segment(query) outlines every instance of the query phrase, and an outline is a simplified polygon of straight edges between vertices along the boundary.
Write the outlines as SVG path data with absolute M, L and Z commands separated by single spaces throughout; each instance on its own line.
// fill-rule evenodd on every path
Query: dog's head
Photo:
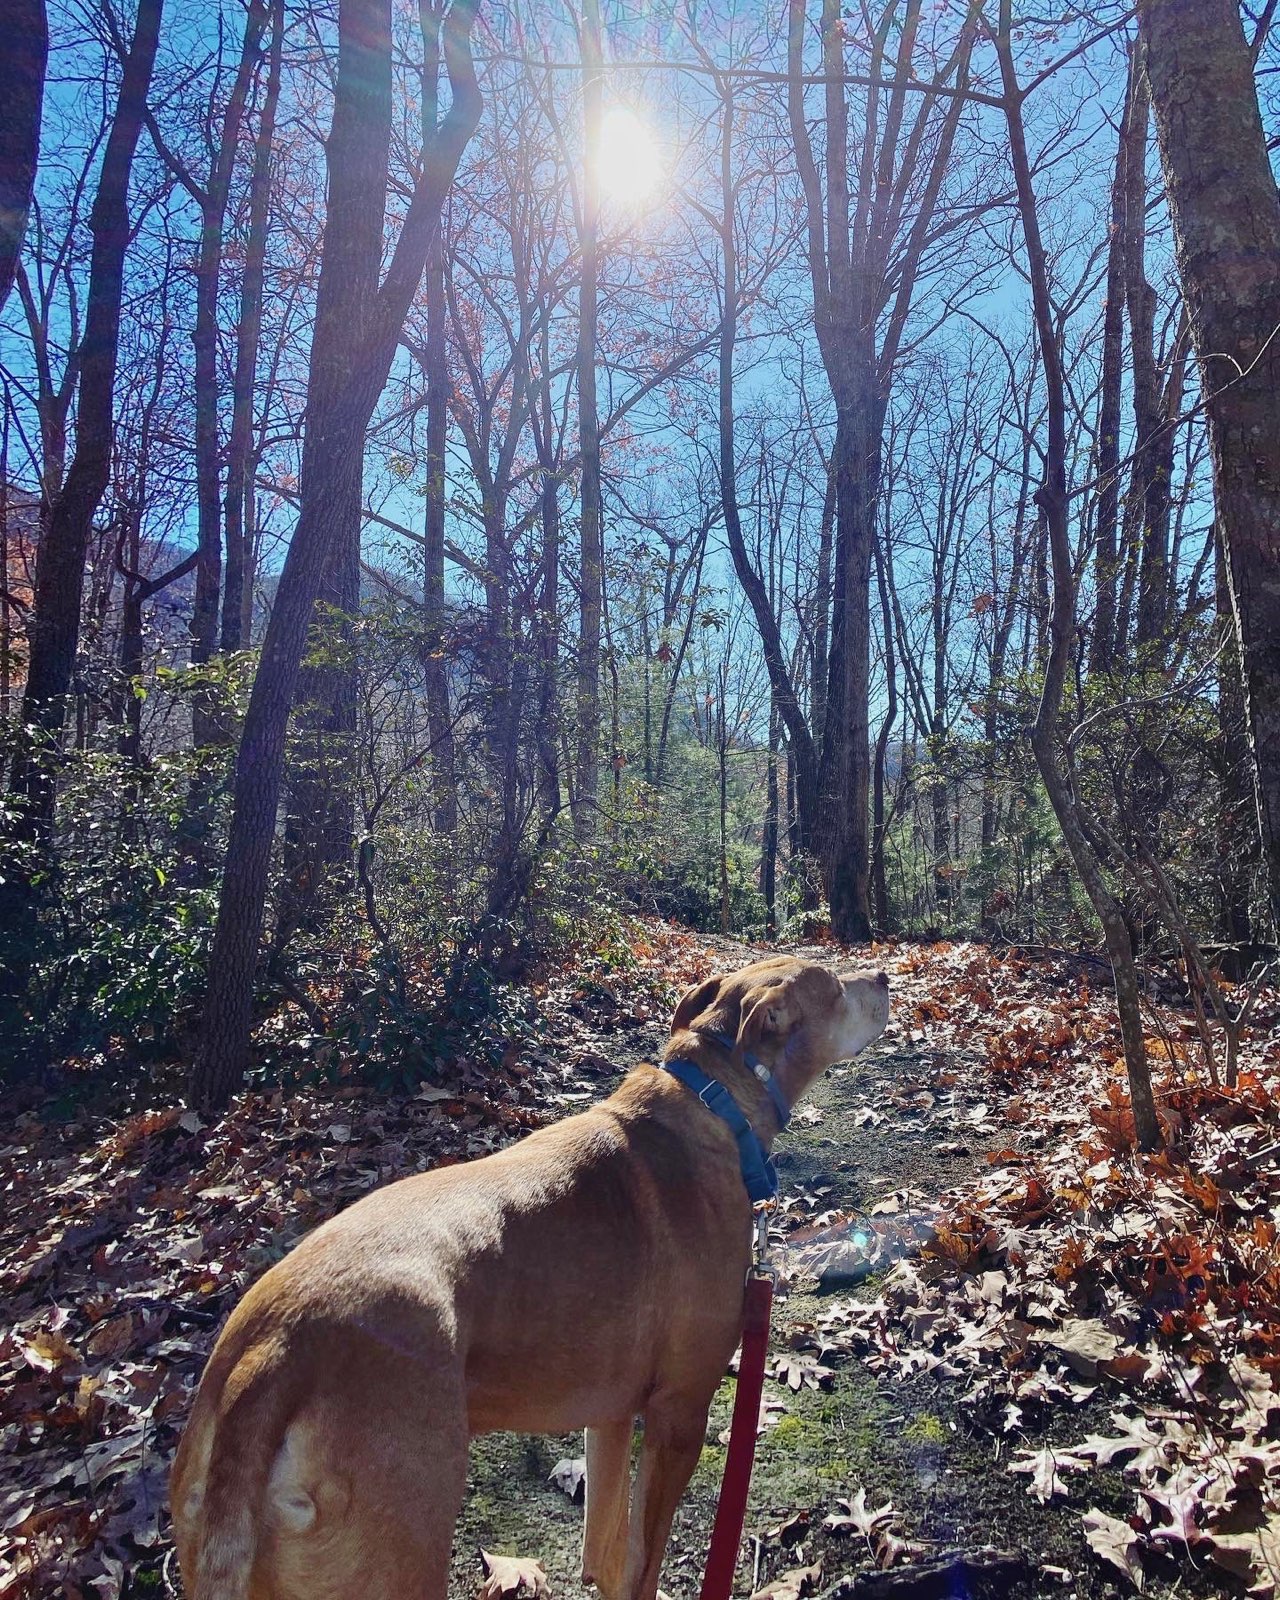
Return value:
M 690 1033 L 697 1042 L 716 1034 L 733 1041 L 733 1059 L 741 1065 L 750 1054 L 769 1067 L 787 1100 L 793 1105 L 830 1064 L 855 1056 L 882 1034 L 889 1014 L 889 982 L 883 970 L 869 975 L 839 974 L 823 966 L 788 957 L 776 957 L 694 985 L 681 997 L 672 1022 L 668 1054 L 678 1054 L 689 1046 L 676 1045 L 677 1035 Z

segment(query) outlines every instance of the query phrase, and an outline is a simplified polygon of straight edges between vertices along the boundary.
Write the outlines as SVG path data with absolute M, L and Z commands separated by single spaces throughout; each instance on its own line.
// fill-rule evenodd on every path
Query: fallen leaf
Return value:
M 1095 1376 L 1100 1363 L 1114 1359 L 1120 1347 L 1119 1340 L 1105 1328 L 1099 1320 L 1068 1318 L 1058 1328 L 1032 1334 L 1033 1342 L 1041 1343 L 1058 1352 L 1076 1372 L 1087 1378 Z
M 129 1348 L 135 1336 L 135 1323 L 132 1315 L 127 1313 L 109 1320 L 94 1332 L 87 1341 L 87 1352 L 95 1358 L 118 1355 Z
M 559 1488 L 576 1503 L 580 1503 L 585 1497 L 586 1467 L 586 1458 L 568 1458 L 558 1462 L 549 1475 L 549 1481 Z
M 828 1387 L 835 1376 L 834 1372 L 810 1355 L 782 1355 L 776 1362 L 772 1374 L 776 1381 L 786 1384 L 794 1392 L 798 1392 L 803 1385 L 816 1389 Z
M 80 1354 L 59 1332 L 39 1331 L 28 1340 L 22 1342 L 20 1347 L 28 1364 L 42 1371 L 51 1372 L 64 1365 L 79 1362 L 81 1358 Z
M 481 1549 L 479 1553 L 484 1577 L 484 1581 L 478 1592 L 478 1600 L 516 1600 L 520 1596 L 529 1596 L 533 1600 L 550 1600 L 551 1592 L 544 1567 L 540 1563 L 529 1558 L 513 1557 L 492 1554 Z
M 1141 1591 L 1144 1583 L 1144 1574 L 1139 1559 L 1140 1539 L 1129 1524 L 1095 1509 L 1082 1516 L 1086 1540 L 1095 1554 L 1121 1572 Z
M 1060 1473 L 1072 1471 L 1081 1472 L 1090 1470 L 1090 1463 L 1067 1451 L 1058 1451 L 1047 1447 L 1036 1451 L 1022 1451 L 1008 1467 L 1009 1473 L 1030 1475 L 1031 1481 L 1028 1485 L 1028 1491 L 1043 1504 L 1048 1504 L 1055 1495 L 1066 1495 L 1067 1490 L 1059 1477 Z
M 781 1523 L 766 1530 L 762 1536 L 764 1539 L 778 1542 L 786 1549 L 802 1542 L 809 1530 L 811 1521 L 809 1510 L 801 1510 Z
M 1204 1543 L 1217 1564 L 1241 1578 L 1246 1583 L 1249 1593 L 1267 1600 L 1280 1594 L 1280 1510 L 1273 1509 L 1253 1528 L 1229 1532 L 1212 1531 L 1205 1535 Z
M 761 1600 L 767 1596 L 774 1600 L 800 1600 L 814 1591 L 821 1581 L 822 1565 L 820 1561 L 811 1566 L 789 1570 L 752 1595 L 751 1600 Z
M 834 1534 L 857 1533 L 870 1543 L 876 1530 L 897 1520 L 899 1515 L 892 1503 L 888 1502 L 876 1509 L 867 1507 L 865 1487 L 860 1486 L 851 1498 L 837 1500 L 836 1504 L 845 1507 L 845 1514 L 831 1514 L 824 1519 L 823 1528 Z

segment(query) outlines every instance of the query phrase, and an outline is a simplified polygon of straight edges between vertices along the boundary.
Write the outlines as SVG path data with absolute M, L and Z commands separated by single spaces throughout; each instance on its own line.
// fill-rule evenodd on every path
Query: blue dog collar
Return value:
M 669 1060 L 661 1067 L 697 1095 L 706 1107 L 725 1122 L 737 1141 L 741 1174 L 751 1201 L 757 1204 L 774 1199 L 779 1191 L 779 1182 L 772 1162 L 751 1125 L 725 1086 L 691 1062 L 684 1060 Z
M 785 1129 L 791 1119 L 791 1108 L 772 1074 L 759 1058 L 750 1052 L 744 1052 L 744 1064 L 762 1084 L 769 1095 L 779 1120 L 780 1129 Z M 710 1031 L 708 1035 L 732 1055 L 735 1048 L 735 1042 L 726 1034 Z

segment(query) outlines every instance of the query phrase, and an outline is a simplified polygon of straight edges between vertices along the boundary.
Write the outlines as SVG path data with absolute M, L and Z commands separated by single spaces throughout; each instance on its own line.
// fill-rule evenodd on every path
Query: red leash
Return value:
M 771 1277 L 752 1272 L 746 1283 L 742 1348 L 726 1463 L 700 1596 L 700 1600 L 729 1600 L 740 1546 L 757 1437 L 769 1333 L 773 1286 Z

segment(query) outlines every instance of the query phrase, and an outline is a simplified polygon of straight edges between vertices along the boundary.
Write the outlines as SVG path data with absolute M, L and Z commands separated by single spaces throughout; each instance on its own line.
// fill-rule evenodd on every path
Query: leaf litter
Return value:
M 1274 993 L 1255 1009 L 1234 1090 L 1216 1088 L 1201 1068 L 1193 1018 L 1165 1014 L 1158 1093 L 1170 1147 L 1156 1157 L 1137 1157 L 1106 973 L 1079 961 L 1041 961 L 967 944 L 881 949 L 896 1001 L 885 1043 L 908 1068 L 885 1097 L 865 1098 L 850 1075 L 844 1114 L 869 1151 L 892 1130 L 931 1153 L 937 1184 L 895 1181 L 850 1210 L 847 1181 L 792 1183 L 773 1229 L 791 1280 L 862 1285 L 792 1330 L 760 1409 L 762 1432 L 787 1416 L 786 1396 L 823 1389 L 854 1361 L 885 1387 L 924 1378 L 952 1387 L 972 1435 L 990 1437 L 1003 1470 L 1056 1516 L 1069 1515 L 1104 1571 L 1140 1587 L 1162 1555 L 1215 1567 L 1264 1600 L 1280 1596 L 1280 1078 Z M 248 1095 L 213 1129 L 181 1110 L 148 1111 L 120 1121 L 18 1119 L 0 1156 L 7 1226 L 0 1238 L 0 1290 L 10 1323 L 0 1339 L 0 1563 L 4 1595 L 114 1596 L 167 1549 L 166 1477 L 184 1415 L 216 1329 L 248 1283 L 310 1227 L 380 1182 L 485 1152 L 604 1093 L 624 1066 L 659 1044 L 672 996 L 687 982 L 761 952 L 648 925 L 638 943 L 637 973 L 601 985 L 550 981 L 539 996 L 554 1044 L 530 1044 L 494 1070 L 461 1058 L 415 1094 L 394 1100 L 355 1089 Z M 805 1558 L 764 1587 L 787 1600 L 852 1567 L 922 1573 L 1008 1571 L 1009 1552 L 944 1550 L 911 1534 L 918 1507 L 867 1504 L 867 1490 L 853 1482 L 825 1507 L 795 1507 L 785 1521 L 803 1542 L 761 1541 Z M 540 1593 L 533 1563 L 516 1562 L 485 1581 L 490 1597 Z M 1090 1503 L 1097 1474 L 1122 1475 L 1130 1506 Z M 1110 1421 L 1059 1444 L 1056 1434 L 1103 1403 Z M 821 1144 L 832 1120 L 820 1112 L 804 1130 Z M 1069 1569 L 1045 1562 L 1042 1581 L 1068 1582 Z M 964 1177 L 982 1148 L 992 1146 L 984 1173 Z M 568 1460 L 562 1487 L 572 1494 L 578 1461 Z

